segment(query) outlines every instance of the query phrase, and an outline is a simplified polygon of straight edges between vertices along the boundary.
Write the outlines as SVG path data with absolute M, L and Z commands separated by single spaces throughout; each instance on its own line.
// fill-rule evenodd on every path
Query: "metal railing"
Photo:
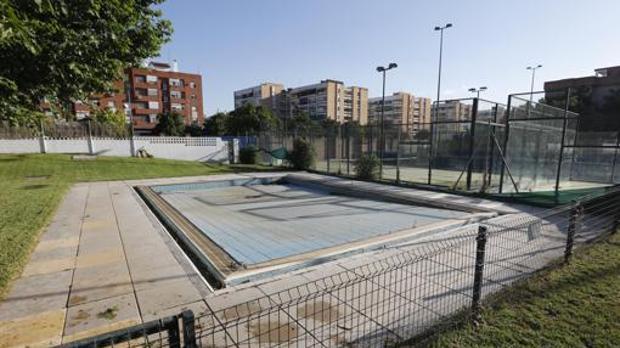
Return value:
M 468 320 L 478 320 L 486 298 L 544 268 L 570 261 L 575 247 L 617 230 L 620 219 L 620 188 L 616 187 L 600 196 L 590 196 L 569 204 L 535 214 L 523 213 L 502 215 L 417 242 L 392 246 L 376 252 L 326 265 L 281 280 L 279 286 L 269 285 L 259 286 L 241 303 L 229 303 L 223 308 L 211 308 L 210 313 L 193 318 L 188 313 L 154 322 L 78 342 L 74 346 L 108 346 L 123 342 L 131 346 L 237 347 L 246 346 L 318 346 L 395 346 L 401 344 L 414 345 L 422 341 L 430 334 Z M 167 332 L 164 338 L 160 332 Z

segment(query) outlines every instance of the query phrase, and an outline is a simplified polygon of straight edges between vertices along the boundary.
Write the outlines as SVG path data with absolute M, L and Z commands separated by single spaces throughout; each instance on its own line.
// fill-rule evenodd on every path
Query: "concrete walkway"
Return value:
M 43 346 L 54 345 L 136 324 L 190 308 L 200 314 L 207 309 L 201 298 L 211 292 L 177 248 L 169 236 L 147 215 L 130 186 L 122 182 L 75 184 L 65 197 L 52 222 L 43 234 L 20 279 L 14 282 L 7 297 L 0 305 L 0 346 Z

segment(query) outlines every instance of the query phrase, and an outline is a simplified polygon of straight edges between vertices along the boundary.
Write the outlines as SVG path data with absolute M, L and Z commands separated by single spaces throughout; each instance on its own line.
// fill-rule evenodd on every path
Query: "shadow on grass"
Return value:
M 27 185 L 22 187 L 22 189 L 27 190 L 34 190 L 46 188 L 50 186 L 51 185 L 45 184 L 38 184 L 34 185 Z
M 493 315 L 504 308 L 509 309 L 518 313 L 524 308 L 530 306 L 539 307 L 543 305 L 537 303 L 545 299 L 552 299 L 557 296 L 574 300 L 571 293 L 585 291 L 590 284 L 616 280 L 620 279 L 620 266 L 613 258 L 607 260 L 605 265 L 600 265 L 591 261 L 589 257 L 596 256 L 600 257 L 601 253 L 617 254 L 616 248 L 620 245 L 617 241 L 607 239 L 591 245 L 582 250 L 584 257 L 574 259 L 572 264 L 568 265 L 559 262 L 551 265 L 532 276 L 516 282 L 512 285 L 488 296 L 483 302 L 482 320 L 480 324 L 492 326 L 496 325 Z M 476 331 L 482 327 L 472 323 L 472 318 L 466 310 L 453 316 L 445 318 L 445 322 L 439 322 L 425 333 L 407 340 L 398 346 L 415 347 L 424 347 L 442 345 L 441 338 L 444 334 L 452 334 L 454 329 L 458 335 L 460 330 L 468 331 L 469 325 L 473 325 Z M 589 253 L 588 248 L 599 247 L 600 251 Z M 558 311 L 562 310 L 556 300 L 549 300 L 556 306 Z M 596 284 L 594 284 L 592 290 L 596 292 Z M 549 312 L 549 308 L 545 308 L 545 312 Z M 562 274 L 553 274 L 560 271 Z M 500 315 L 500 326 L 502 320 Z

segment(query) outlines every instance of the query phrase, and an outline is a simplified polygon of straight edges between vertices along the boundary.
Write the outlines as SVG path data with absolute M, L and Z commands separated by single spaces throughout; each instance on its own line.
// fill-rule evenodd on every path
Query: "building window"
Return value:
M 149 102 L 148 103 L 148 108 L 151 109 L 159 109 L 159 102 L 155 102 L 151 101 Z
M 177 87 L 183 87 L 183 80 L 181 79 L 169 79 L 170 86 L 171 85 Z
M 157 76 L 151 75 L 147 75 L 146 78 L 146 82 L 149 83 L 153 83 L 157 82 L 158 79 Z
M 189 85 L 189 87 L 193 89 L 194 88 L 196 88 L 196 83 L 194 82 L 190 82 Z
M 153 89 L 149 88 L 148 91 L 148 96 L 157 96 L 158 94 L 158 93 L 157 89 Z
M 146 77 L 141 75 L 136 75 L 135 78 L 135 82 L 143 83 L 146 82 Z

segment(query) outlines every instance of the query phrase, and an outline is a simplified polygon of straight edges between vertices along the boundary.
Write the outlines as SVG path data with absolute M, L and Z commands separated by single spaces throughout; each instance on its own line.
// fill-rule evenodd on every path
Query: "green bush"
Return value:
M 257 164 L 258 160 L 258 152 L 257 148 L 251 145 L 248 146 L 240 149 L 239 152 L 239 160 L 241 164 Z
M 380 163 L 378 158 L 373 154 L 363 154 L 359 159 L 356 165 L 355 170 L 357 177 L 361 179 L 368 180 L 375 180 L 378 176 L 378 171 Z
M 315 159 L 315 151 L 313 147 L 310 143 L 305 140 L 301 139 L 295 139 L 293 145 L 293 149 L 288 155 L 287 159 L 294 169 L 300 170 L 304 170 L 309 168 L 313 166 Z

